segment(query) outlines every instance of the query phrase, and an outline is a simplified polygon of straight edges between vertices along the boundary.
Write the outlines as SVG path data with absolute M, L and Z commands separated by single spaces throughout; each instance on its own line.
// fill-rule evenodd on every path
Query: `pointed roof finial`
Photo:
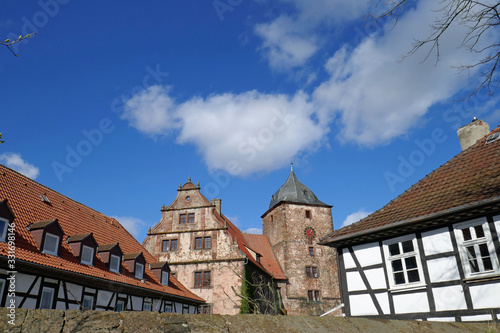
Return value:
M 191 176 L 189 174 L 188 178 L 188 182 L 191 182 Z
M 291 172 L 293 172 L 293 162 L 291 162 Z
M 200 183 L 201 182 L 197 181 L 197 185 L 195 185 L 199 188 L 200 187 Z
M 179 184 L 179 189 L 183 188 L 182 187 L 182 184 L 180 182 Z

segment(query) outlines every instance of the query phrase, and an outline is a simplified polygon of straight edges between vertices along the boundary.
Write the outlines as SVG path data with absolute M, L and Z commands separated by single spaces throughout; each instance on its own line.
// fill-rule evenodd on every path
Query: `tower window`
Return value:
M 318 267 L 308 266 L 306 266 L 306 276 L 309 278 L 318 278 L 319 276 Z
M 308 290 L 308 300 L 311 302 L 320 302 L 320 291 L 316 290 Z
M 305 213 L 305 217 L 307 218 L 311 218 L 311 211 L 310 210 L 306 210 Z
M 308 248 L 309 254 L 310 256 L 314 256 L 314 247 L 310 247 Z

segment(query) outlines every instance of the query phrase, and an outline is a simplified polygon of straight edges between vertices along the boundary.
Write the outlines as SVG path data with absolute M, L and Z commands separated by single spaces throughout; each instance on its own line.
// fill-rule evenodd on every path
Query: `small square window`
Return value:
M 93 310 L 94 302 L 94 297 L 89 295 L 85 295 L 83 299 L 82 307 L 86 310 Z
M 169 244 L 170 246 L 169 240 L 163 240 L 162 243 L 162 251 L 165 252 L 169 251 Z
M 44 247 L 43 252 L 49 254 L 58 256 L 59 236 L 54 235 L 46 232 L 45 236 Z
M 205 305 L 201 305 L 199 309 L 200 309 L 199 312 L 201 314 L 211 314 L 212 312 L 212 306 L 211 304 L 207 304 Z
M 161 279 L 161 283 L 164 285 L 168 286 L 169 282 L 169 272 L 163 271 L 162 270 Z
M 41 297 L 40 308 L 43 309 L 52 309 L 53 307 L 54 292 L 54 288 L 48 287 L 43 287 Z
M 115 255 L 111 254 L 109 264 L 109 270 L 113 272 L 119 273 L 120 263 L 120 257 Z
M 310 256 L 314 256 L 314 247 L 310 247 L 308 248 L 309 254 Z
M 89 265 L 93 265 L 94 249 L 90 247 L 84 245 L 82 246 L 81 255 L 81 263 Z
M 308 301 L 313 302 L 320 302 L 320 291 L 316 290 L 308 290 Z
M 8 224 L 9 224 L 8 220 L 1 218 L 0 219 L 0 242 L 5 242 L 7 238 L 7 234 Z
M 307 266 L 306 269 L 306 276 L 309 278 L 317 278 L 319 277 L 318 268 L 319 267 L 315 267 Z
M 179 224 L 185 224 L 186 222 L 186 214 L 180 214 Z
M 143 305 L 143 311 L 152 311 L 152 305 L 151 300 L 147 299 L 145 299 Z
M 310 217 L 311 219 L 311 211 L 310 210 L 306 210 L 305 213 L 305 217 L 309 219 Z
M 211 272 L 209 271 L 205 271 L 203 272 L 196 272 L 194 273 L 195 275 L 194 287 L 207 287 L 211 286 Z
M 144 269 L 144 265 L 140 263 L 136 262 L 135 265 L 135 277 L 139 279 L 142 279 L 143 277 Z

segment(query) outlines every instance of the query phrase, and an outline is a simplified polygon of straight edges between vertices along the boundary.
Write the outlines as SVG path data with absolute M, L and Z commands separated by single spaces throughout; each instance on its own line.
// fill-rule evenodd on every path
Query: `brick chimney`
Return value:
M 474 144 L 480 139 L 487 135 L 490 131 L 489 124 L 481 120 L 474 117 L 472 122 L 458 129 L 457 132 L 462 150 L 463 151 L 467 149 Z

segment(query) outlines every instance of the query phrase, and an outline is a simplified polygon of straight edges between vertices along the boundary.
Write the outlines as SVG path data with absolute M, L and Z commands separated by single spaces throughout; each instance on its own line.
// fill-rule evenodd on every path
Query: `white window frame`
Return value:
M 497 275 L 500 271 L 498 260 L 488 222 L 486 218 L 480 218 L 453 225 L 458 248 L 462 264 L 466 278 L 485 277 L 483 276 Z M 493 269 L 488 271 L 472 272 L 467 255 L 467 247 L 480 245 L 481 244 L 486 244 L 487 246 Z M 466 241 L 463 236 L 462 229 L 470 228 L 471 232 L 471 236 L 477 236 L 474 227 L 482 224 L 484 233 L 484 237 L 471 239 Z M 478 263 L 483 269 L 483 261 L 478 259 Z M 475 246 L 476 251 L 478 250 Z
M 168 286 L 169 282 L 169 272 L 165 271 L 161 271 L 161 284 L 164 285 Z
M 152 311 L 153 307 L 152 300 L 148 298 L 145 298 L 143 304 L 143 311 Z
M 59 243 L 60 237 L 56 235 L 47 232 L 45 233 L 44 242 L 44 248 L 42 252 L 48 254 L 54 255 L 57 256 L 58 254 Z M 49 238 L 50 237 L 55 238 L 56 240 L 56 247 L 54 252 L 52 249 L 47 249 L 47 238 Z
M 144 265 L 138 262 L 135 262 L 135 278 L 139 279 L 143 279 L 144 273 Z M 141 269 L 138 269 L 139 268 Z
M 172 301 L 169 305 L 166 300 L 164 303 L 164 312 L 167 313 L 173 313 L 173 307 L 174 305 Z
M 421 287 L 425 285 L 422 262 L 420 257 L 416 234 L 411 234 L 383 241 L 383 249 L 386 265 L 386 270 L 390 287 L 390 290 L 395 290 Z M 408 281 L 408 277 L 405 258 L 416 257 L 417 270 L 419 278 L 419 281 L 415 282 L 407 282 L 403 284 L 396 284 L 394 280 L 394 274 L 392 264 L 393 261 L 397 260 L 401 260 L 403 267 L 403 272 L 405 277 L 405 281 Z M 402 243 L 410 240 L 412 241 L 414 252 L 402 253 L 402 244 L 400 247 L 400 255 L 390 255 L 389 246 L 396 243 Z
M 119 273 L 120 271 L 121 258 L 119 256 L 112 254 L 110 254 L 109 265 L 109 269 L 112 273 L 113 272 Z M 117 263 L 116 268 L 112 263 L 112 261 L 113 257 L 117 259 Z
M 7 236 L 7 231 L 9 224 L 9 220 L 5 219 L 0 217 L 0 222 L 3 222 L 4 224 L 4 226 L 2 228 L 0 225 L 0 242 L 6 242 Z
M 82 264 L 93 265 L 94 253 L 94 248 L 84 245 L 82 245 L 81 254 L 81 262 Z M 90 261 L 88 261 L 84 260 L 84 250 L 90 250 Z
M 40 303 L 40 309 L 53 309 L 53 308 L 55 289 L 51 287 L 44 286 L 42 289 Z M 50 292 L 50 299 L 49 306 L 51 307 L 44 307 L 44 293 L 46 292 Z
M 88 295 L 84 295 L 82 302 L 82 307 L 86 310 L 94 310 L 94 296 Z M 85 306 L 86 301 L 87 302 L 90 301 L 90 307 Z

